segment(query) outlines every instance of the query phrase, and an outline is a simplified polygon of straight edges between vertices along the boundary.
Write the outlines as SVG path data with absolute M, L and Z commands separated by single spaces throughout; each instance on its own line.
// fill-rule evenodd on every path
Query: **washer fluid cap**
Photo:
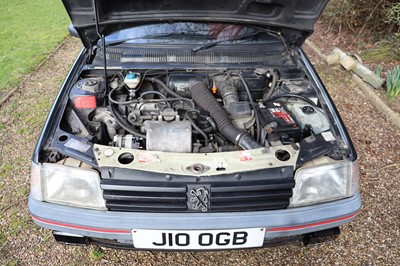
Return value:
M 129 72 L 126 77 L 128 79 L 133 79 L 137 77 L 137 74 L 135 73 Z

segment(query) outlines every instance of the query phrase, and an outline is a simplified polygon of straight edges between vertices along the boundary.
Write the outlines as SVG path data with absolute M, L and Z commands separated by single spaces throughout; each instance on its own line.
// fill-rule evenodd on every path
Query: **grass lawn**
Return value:
M 20 0 L 7 1 L 3 0 L 0 3 L 0 99 L 13 86 L 17 85 L 22 77 L 33 69 L 68 35 L 68 25 L 70 22 L 69 18 L 62 4 L 61 0 L 42 0 L 38 1 Z

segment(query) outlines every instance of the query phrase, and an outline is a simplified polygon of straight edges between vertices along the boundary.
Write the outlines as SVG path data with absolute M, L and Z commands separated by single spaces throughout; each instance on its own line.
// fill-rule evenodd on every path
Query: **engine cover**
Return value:
M 146 133 L 146 150 L 155 151 L 175 152 L 182 153 L 191 153 L 192 149 L 192 127 L 190 121 L 176 121 L 172 122 L 158 121 L 146 121 L 144 122 Z

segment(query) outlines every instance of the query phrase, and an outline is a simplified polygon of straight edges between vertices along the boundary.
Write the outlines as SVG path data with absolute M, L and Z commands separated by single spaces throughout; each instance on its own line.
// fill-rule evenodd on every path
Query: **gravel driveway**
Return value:
M 27 199 L 29 191 L 29 177 L 30 159 L 36 140 L 48 111 L 64 77 L 80 48 L 80 43 L 76 39 L 71 39 L 42 66 L 24 82 L 19 90 L 0 110 L 0 264 L 11 265 L 84 265 L 90 264 L 103 265 L 125 264 L 130 265 L 236 265 L 293 264 L 354 264 L 358 265 L 379 264 L 393 265 L 400 264 L 400 235 L 399 231 L 400 219 L 400 131 L 384 120 L 351 81 L 350 77 L 342 71 L 329 69 L 312 57 L 347 127 L 357 149 L 360 163 L 360 178 L 363 207 L 355 222 L 342 227 L 342 234 L 333 242 L 304 247 L 299 243 L 264 249 L 222 252 L 191 252 L 177 253 L 128 251 L 107 249 L 98 249 L 92 246 L 84 248 L 56 244 L 48 230 L 42 230 L 33 223 L 27 210 Z

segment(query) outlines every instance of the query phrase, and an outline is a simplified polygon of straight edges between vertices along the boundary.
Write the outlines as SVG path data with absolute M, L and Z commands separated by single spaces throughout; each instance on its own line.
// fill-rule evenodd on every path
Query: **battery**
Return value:
M 267 131 L 269 141 L 280 141 L 284 144 L 287 144 L 293 141 L 297 142 L 300 141 L 302 132 L 298 124 L 295 120 L 293 116 L 283 103 L 277 102 L 267 102 L 265 106 L 258 109 L 260 124 L 263 129 Z

